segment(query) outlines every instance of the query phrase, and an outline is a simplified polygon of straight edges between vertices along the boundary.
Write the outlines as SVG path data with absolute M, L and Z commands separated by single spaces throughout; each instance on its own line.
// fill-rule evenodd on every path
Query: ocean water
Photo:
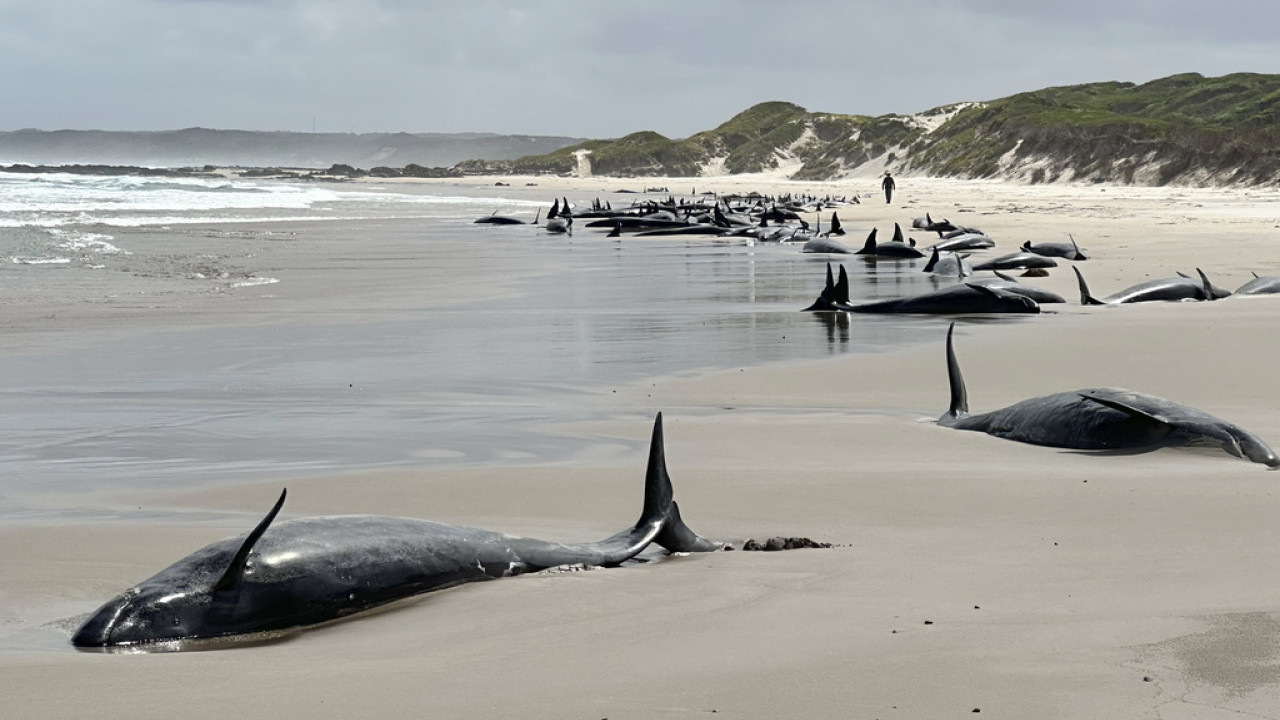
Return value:
M 613 387 L 667 375 L 818 359 L 841 353 L 882 351 L 942 336 L 943 319 L 802 314 L 822 287 L 827 257 L 801 254 L 796 246 L 686 237 L 617 242 L 581 227 L 572 237 L 548 235 L 536 226 L 476 226 L 471 220 L 496 210 L 529 216 L 548 203 L 536 190 L 437 186 L 417 192 L 379 186 L 227 180 L 0 174 L 0 263 L 57 281 L 55 265 L 101 268 L 103 256 L 131 252 L 119 228 L 286 221 L 304 229 L 293 241 L 304 242 L 307 227 L 359 232 L 368 219 L 419 239 L 423 254 L 474 255 L 478 261 L 537 265 L 542 270 L 519 282 L 519 297 L 351 323 L 280 322 L 264 327 L 164 331 L 106 342 L 90 351 L 0 356 L 0 462 L 0 521 L 111 515 L 64 500 L 76 493 L 107 487 L 168 487 L 390 466 L 605 461 L 638 448 L 546 431 L 550 424 L 645 416 L 664 408 L 623 408 L 600 399 Z M 871 262 L 845 257 L 856 300 L 902 296 L 934 288 L 919 263 Z
M 388 217 L 434 217 L 444 208 L 473 202 L 467 197 L 399 193 L 333 183 L 295 183 L 234 178 L 177 178 L 81 175 L 62 173 L 16 173 L 0 171 L 0 261 L 22 264 L 64 264 L 87 261 L 96 255 L 129 252 L 115 245 L 111 228 L 279 221 L 322 221 Z M 533 205 L 527 201 L 506 200 L 506 206 Z

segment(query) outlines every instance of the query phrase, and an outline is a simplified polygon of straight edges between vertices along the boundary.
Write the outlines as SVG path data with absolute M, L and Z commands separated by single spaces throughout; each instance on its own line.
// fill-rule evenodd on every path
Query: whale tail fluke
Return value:
M 824 288 L 813 304 L 803 310 L 804 312 L 821 311 L 827 311 L 836 309 L 834 305 L 838 291 L 838 287 L 834 279 L 832 267 L 830 262 L 827 262 L 826 277 Z M 841 278 L 846 284 L 846 294 L 847 292 L 847 279 L 844 275 L 843 265 L 841 267 Z
M 702 537 L 686 525 L 680 515 L 678 504 L 673 501 L 663 528 L 653 542 L 671 552 L 712 552 L 725 549 L 726 544 Z
M 1103 305 L 1106 304 L 1091 295 L 1086 282 L 1081 272 L 1073 266 L 1072 269 L 1077 277 L 1081 300 L 1081 305 Z
M 650 544 L 656 542 L 669 550 L 683 552 L 722 550 L 722 545 L 701 537 L 684 524 L 674 503 L 674 493 L 666 465 L 662 414 L 658 412 L 653 427 L 645 483 L 644 505 L 641 516 L 633 527 L 591 546 L 599 554 L 598 563 L 605 565 L 617 565 L 636 556 Z
M 950 425 L 969 415 L 969 410 L 966 387 L 955 355 L 953 344 L 954 322 L 952 322 L 948 330 L 946 344 L 946 355 L 948 375 L 950 390 L 950 405 L 948 411 L 938 419 L 939 424 Z
M 833 296 L 833 301 L 839 304 L 847 305 L 850 303 L 849 282 L 847 274 L 843 265 L 839 265 L 838 279 L 835 285 Z
M 651 541 L 672 552 L 706 552 L 724 549 L 724 544 L 702 537 L 684 523 L 673 497 L 673 490 L 665 460 L 665 446 L 661 413 L 658 413 L 655 420 L 651 443 L 646 482 L 644 511 L 636 526 L 638 528 L 657 521 L 661 527 Z

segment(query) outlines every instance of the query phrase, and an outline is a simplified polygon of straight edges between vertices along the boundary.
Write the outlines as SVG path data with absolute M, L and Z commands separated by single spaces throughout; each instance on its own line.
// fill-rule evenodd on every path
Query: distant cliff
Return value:
M 591 141 L 509 161 L 469 161 L 457 167 L 469 173 L 544 172 L 564 174 L 697 176 L 773 171 L 794 179 L 821 180 L 875 175 L 887 169 L 908 174 L 1047 182 L 1063 180 L 1133 184 L 1280 184 L 1280 75 L 1241 73 L 1211 79 L 1191 72 L 1141 84 L 1110 82 L 1043 89 L 992 101 L 953 104 L 914 115 L 866 116 L 811 112 L 787 102 L 769 102 L 756 105 L 714 129 L 677 141 L 652 132 L 638 132 L 613 141 Z
M 500 160 L 547 153 L 583 141 L 579 138 L 472 133 L 462 134 L 421 134 L 399 133 L 371 134 L 264 132 L 191 128 L 171 131 L 143 132 L 77 130 L 0 132 L 0 164 L 23 163 L 37 165 L 78 164 L 133 165 L 176 167 L 211 165 L 253 167 L 327 168 L 338 163 L 362 167 L 419 165 L 428 167 L 451 166 L 468 159 Z

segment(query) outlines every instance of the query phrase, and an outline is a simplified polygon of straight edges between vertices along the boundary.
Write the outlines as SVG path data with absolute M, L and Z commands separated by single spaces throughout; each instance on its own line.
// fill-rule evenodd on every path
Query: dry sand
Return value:
M 220 717 L 817 718 L 1136 718 L 1280 718 L 1280 474 L 1208 449 L 1102 456 L 1025 445 L 935 426 L 947 396 L 941 334 L 935 342 L 884 355 L 847 355 L 822 362 L 744 369 L 693 378 L 659 378 L 604 399 L 622 408 L 666 411 L 668 460 L 686 521 L 705 535 L 726 538 L 802 535 L 839 545 L 831 550 L 696 555 L 633 568 L 531 576 L 463 587 L 262 646 L 204 653 L 117 655 L 78 653 L 61 644 L 68 630 L 47 627 L 80 614 L 206 542 L 244 530 L 273 498 L 277 481 L 143 498 L 104 492 L 102 503 L 241 510 L 224 527 L 115 523 L 0 526 L 0 618 L 9 647 L 0 649 L 7 712 L 14 717 Z M 1127 387 L 1177 399 L 1235 422 L 1280 447 L 1278 297 L 1108 308 L 1069 306 L 1024 323 L 963 323 L 956 340 L 975 412 L 1058 390 L 1101 385 Z M 887 226 L 926 212 L 987 230 L 1007 251 L 1024 241 L 1075 239 L 1096 257 L 1081 266 L 1098 294 L 1199 266 L 1226 289 L 1280 270 L 1280 191 L 1037 186 L 899 178 L 899 202 L 888 208 L 875 197 L 840 213 L 844 221 Z M 628 467 L 550 467 L 387 471 L 290 481 L 294 514 L 365 512 L 418 516 L 567 541 L 601 538 L 630 523 L 638 506 L 644 454 Z M 183 312 L 134 313 L 69 297 L 64 314 L 11 322 L 18 347 L 62 342 L 95 325 L 108 334 L 178 322 L 253 323 L 263 311 L 254 292 L 175 297 Z M 763 178 L 676 180 L 541 180 L 536 192 L 584 199 L 616 186 L 871 193 L 875 183 L 769 185 Z M 291 302 L 366 307 L 371 312 L 394 296 L 329 285 L 324 268 L 308 267 L 274 290 Z M 282 273 L 306 254 L 287 243 L 267 244 L 245 265 Z M 650 428 L 640 423 L 589 429 L 598 435 L 642 439 Z M 1042 283 L 1075 300 L 1075 280 L 1064 266 Z

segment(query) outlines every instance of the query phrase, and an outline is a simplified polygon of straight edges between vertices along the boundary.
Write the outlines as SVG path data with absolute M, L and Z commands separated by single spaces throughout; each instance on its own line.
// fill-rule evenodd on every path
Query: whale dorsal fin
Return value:
M 953 321 L 948 328 L 946 347 L 946 353 L 948 376 L 951 396 L 949 409 L 940 421 L 960 419 L 969 415 L 969 410 L 966 387 L 953 349 L 953 335 L 955 324 Z
M 1212 284 L 1209 280 L 1204 272 L 1199 268 L 1195 268 L 1201 279 L 1202 285 L 1202 291 L 1205 295 L 1205 299 L 1210 301 L 1218 299 L 1218 298 L 1214 291 Z
M 259 524 L 251 531 L 242 545 L 233 557 L 228 567 L 222 576 L 214 586 L 214 591 L 224 591 L 233 588 L 242 578 L 249 554 L 253 547 L 265 532 L 280 511 L 286 499 L 287 489 L 284 489 L 274 506 Z

